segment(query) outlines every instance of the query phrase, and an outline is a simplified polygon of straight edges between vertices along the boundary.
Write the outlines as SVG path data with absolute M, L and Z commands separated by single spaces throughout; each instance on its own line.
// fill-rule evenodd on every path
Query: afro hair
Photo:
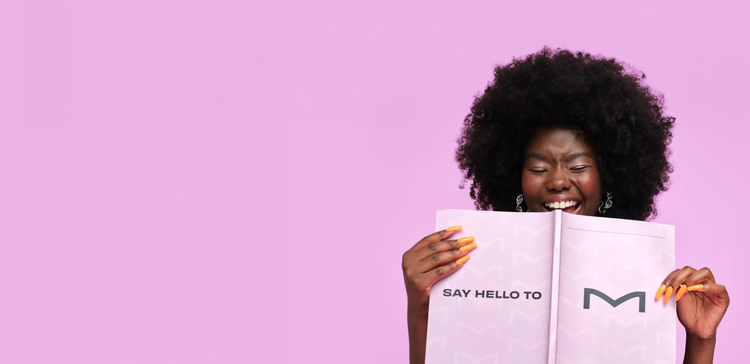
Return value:
M 674 118 L 664 114 L 664 100 L 662 95 L 653 91 L 643 83 L 645 75 L 614 59 L 589 54 L 545 47 L 539 52 L 494 68 L 494 77 L 483 93 L 475 97 L 471 110 L 464 121 L 455 156 L 466 181 L 471 181 L 470 195 L 479 210 L 514 211 L 516 206 L 516 197 L 521 191 L 522 153 L 533 132 L 541 126 L 552 125 L 569 127 L 582 133 L 597 154 L 602 190 L 613 194 L 615 203 L 606 216 L 639 220 L 644 220 L 657 214 L 653 198 L 667 188 L 672 167 L 668 161 Z

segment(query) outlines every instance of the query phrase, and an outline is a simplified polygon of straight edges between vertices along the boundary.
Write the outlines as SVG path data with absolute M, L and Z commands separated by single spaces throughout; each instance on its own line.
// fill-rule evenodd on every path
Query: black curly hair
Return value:
M 585 53 L 545 47 L 539 52 L 495 68 L 493 81 L 489 83 L 483 94 L 476 96 L 470 112 L 465 118 L 455 157 L 464 175 L 465 182 L 471 181 L 470 195 L 479 210 L 514 211 L 516 206 L 516 197 L 521 191 L 522 153 L 533 132 L 541 126 L 554 125 L 570 127 L 582 133 L 598 156 L 598 165 L 603 191 L 612 192 L 616 203 L 607 212 L 608 217 L 644 220 L 657 214 L 653 198 L 662 191 L 666 191 L 672 167 L 668 161 L 674 118 L 664 114 L 664 96 L 653 91 L 643 83 L 645 75 L 614 59 Z

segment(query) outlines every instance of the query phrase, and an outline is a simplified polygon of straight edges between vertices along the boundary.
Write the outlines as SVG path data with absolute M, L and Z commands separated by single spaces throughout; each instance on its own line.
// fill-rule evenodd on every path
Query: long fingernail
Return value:
M 674 290 L 672 287 L 673 286 L 669 286 L 666 291 L 665 296 L 664 302 L 667 303 L 668 303 L 671 296 Z
M 655 298 L 655 300 L 659 300 L 661 296 L 664 292 L 666 289 L 666 285 L 664 284 L 662 284 L 657 291 Z
M 466 244 L 474 241 L 474 237 L 465 237 L 458 239 L 459 244 Z
M 462 229 L 462 226 L 453 226 L 448 228 L 445 230 L 448 232 L 459 230 Z
M 675 299 L 676 302 L 680 300 L 682 296 L 686 293 L 688 288 L 687 285 L 683 285 L 682 284 L 677 292 Z
M 476 248 L 477 246 L 477 244 L 473 243 L 472 244 L 468 244 L 461 247 L 459 249 L 461 252 L 465 252 L 470 251 Z
M 687 291 L 693 291 L 700 290 L 704 289 L 704 285 L 702 284 L 697 284 L 699 285 L 694 285 L 687 288 Z
M 463 257 L 455 261 L 458 266 L 464 265 L 463 264 L 471 258 L 469 257 L 471 256 L 467 255 Z

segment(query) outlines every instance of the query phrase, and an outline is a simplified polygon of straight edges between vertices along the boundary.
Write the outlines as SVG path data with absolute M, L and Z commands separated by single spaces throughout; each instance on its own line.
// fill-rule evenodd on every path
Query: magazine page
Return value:
M 515 363 L 542 364 L 548 362 L 550 305 L 553 259 L 554 213 L 524 213 L 457 210 L 444 210 L 437 213 L 436 231 L 459 224 L 464 227 L 452 239 L 468 236 L 473 236 L 478 247 L 470 253 L 471 258 L 460 270 L 436 283 L 431 290 L 428 325 L 426 362 L 432 364 L 493 363 Z
M 674 268 L 674 226 L 622 219 L 580 216 L 564 213 L 562 217 L 561 236 L 556 356 L 558 364 L 581 363 L 675 363 L 675 336 L 676 320 L 674 296 L 666 305 L 663 300 L 654 301 L 655 294 L 661 282 Z

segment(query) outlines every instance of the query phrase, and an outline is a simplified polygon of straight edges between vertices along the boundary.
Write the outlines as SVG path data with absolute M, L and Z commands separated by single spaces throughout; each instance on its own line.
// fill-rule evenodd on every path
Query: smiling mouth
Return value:
M 548 211 L 559 210 L 569 213 L 577 213 L 581 205 L 581 201 L 575 201 L 571 200 L 569 201 L 565 201 L 549 203 L 543 203 L 544 208 Z

